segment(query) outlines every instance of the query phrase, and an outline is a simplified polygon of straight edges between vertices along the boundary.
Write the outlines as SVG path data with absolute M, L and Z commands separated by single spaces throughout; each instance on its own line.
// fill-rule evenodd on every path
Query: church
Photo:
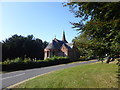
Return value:
M 47 44 L 49 45 L 44 49 L 44 59 L 53 57 L 54 56 L 68 57 L 72 60 L 75 60 L 79 58 L 79 55 L 77 47 L 74 47 L 76 46 L 72 43 L 68 43 L 65 36 L 65 32 L 63 32 L 62 40 L 57 40 L 59 39 L 54 38 L 51 43 Z

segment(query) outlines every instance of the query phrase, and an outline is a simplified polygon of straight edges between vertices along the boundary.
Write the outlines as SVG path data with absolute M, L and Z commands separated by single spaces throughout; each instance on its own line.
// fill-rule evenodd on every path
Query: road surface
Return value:
M 95 61 L 91 61 L 79 62 L 68 64 L 59 65 L 46 67 L 40 68 L 31 69 L 27 70 L 23 70 L 11 72 L 10 73 L 0 74 L 1 77 L 2 75 L 2 78 L 0 79 L 2 82 L 2 88 L 6 88 L 7 87 L 15 84 L 22 81 L 27 79 L 30 78 L 34 77 L 38 75 L 39 75 L 53 71 L 61 69 L 66 68 L 72 67 L 78 65 L 90 63 L 98 62 L 98 60 L 93 60 Z

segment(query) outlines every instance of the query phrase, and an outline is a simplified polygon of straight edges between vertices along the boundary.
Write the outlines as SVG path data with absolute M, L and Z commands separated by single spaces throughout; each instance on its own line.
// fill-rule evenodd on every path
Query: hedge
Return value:
M 0 63 L 1 66 L 2 64 L 2 71 L 13 71 L 27 69 L 37 68 L 49 66 L 61 64 L 69 63 L 70 61 L 71 60 L 67 57 L 51 57 L 53 58 L 48 58 L 45 60 L 32 60 L 29 58 L 25 58 L 23 61 L 21 58 L 17 58 L 13 60 L 9 60 L 9 59 L 5 61 Z

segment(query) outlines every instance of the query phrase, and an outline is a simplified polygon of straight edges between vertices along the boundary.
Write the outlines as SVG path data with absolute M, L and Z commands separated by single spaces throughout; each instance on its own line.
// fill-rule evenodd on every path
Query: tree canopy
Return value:
M 32 59 L 34 58 L 39 59 L 43 59 L 44 57 L 44 48 L 47 46 L 48 42 L 44 41 L 44 42 L 40 39 L 37 38 L 36 40 L 33 35 L 29 35 L 26 37 L 19 35 L 16 34 L 11 37 L 2 42 L 2 57 L 3 61 L 7 59 L 7 58 L 12 59 L 14 59 L 18 57 L 25 59 L 23 58 L 28 58 L 28 57 Z
M 74 28 L 80 32 L 80 36 L 79 36 L 73 40 L 78 46 L 78 48 L 84 47 L 84 51 L 88 51 L 87 50 L 92 52 L 92 55 L 96 55 L 101 57 L 106 55 L 111 56 L 119 55 L 120 53 L 120 9 L 119 11 L 120 6 L 120 2 L 71 2 L 69 3 L 65 3 L 64 6 L 69 6 L 70 11 L 74 14 L 77 19 L 78 17 L 80 21 L 78 22 L 72 22 L 73 28 Z M 85 41 L 84 42 L 81 40 L 85 39 Z M 87 45 L 84 45 L 85 44 Z

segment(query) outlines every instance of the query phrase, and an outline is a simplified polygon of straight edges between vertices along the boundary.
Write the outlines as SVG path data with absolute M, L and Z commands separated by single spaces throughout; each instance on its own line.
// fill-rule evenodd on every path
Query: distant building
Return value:
M 73 43 L 68 43 L 65 37 L 65 32 L 63 32 L 63 35 L 62 40 L 57 40 L 59 39 L 54 38 L 51 43 L 49 43 L 47 47 L 44 49 L 44 54 L 45 52 L 44 56 L 45 54 L 44 59 L 54 57 L 52 56 L 57 56 L 68 57 L 72 60 L 78 59 L 79 57 L 78 49 L 77 49 Z

